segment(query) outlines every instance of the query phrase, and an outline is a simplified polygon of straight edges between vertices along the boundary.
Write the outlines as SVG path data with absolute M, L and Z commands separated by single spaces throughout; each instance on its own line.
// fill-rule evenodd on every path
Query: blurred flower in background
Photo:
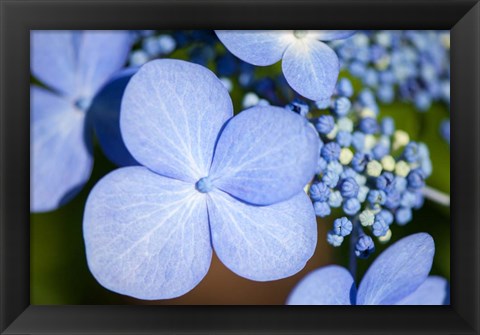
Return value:
M 93 162 L 92 149 L 92 134 L 88 116 L 88 112 L 95 96 L 112 75 L 124 66 L 131 47 L 132 37 L 129 32 L 115 31 L 33 31 L 31 35 L 31 73 L 42 85 L 31 85 L 31 212 L 44 212 L 54 210 L 72 199 L 86 183 L 90 176 Z

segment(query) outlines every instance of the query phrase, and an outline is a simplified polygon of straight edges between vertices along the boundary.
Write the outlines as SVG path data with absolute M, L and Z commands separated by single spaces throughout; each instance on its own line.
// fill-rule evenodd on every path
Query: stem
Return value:
M 349 252 L 349 270 L 354 280 L 355 282 L 356 280 L 357 262 L 357 258 L 355 254 L 355 248 L 356 242 L 358 235 L 358 230 L 357 226 L 358 224 L 358 220 L 356 219 L 351 223 L 353 223 L 353 227 L 352 232 L 349 238 L 350 245 L 348 246 L 350 247 Z
M 439 204 L 445 206 L 450 206 L 450 196 L 438 190 L 428 186 L 425 186 L 422 192 L 425 197 L 426 198 Z

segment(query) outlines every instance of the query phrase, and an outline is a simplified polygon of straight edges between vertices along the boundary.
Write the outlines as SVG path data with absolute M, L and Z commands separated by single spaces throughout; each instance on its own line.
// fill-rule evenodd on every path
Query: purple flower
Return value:
M 348 270 L 342 267 L 334 265 L 323 267 L 312 272 L 300 281 L 288 297 L 287 304 L 292 305 L 438 305 L 449 304 L 449 285 L 445 279 L 434 276 L 428 276 L 431 269 L 434 253 L 434 242 L 430 235 L 423 233 L 418 233 L 404 238 L 389 247 L 375 260 L 365 274 L 357 289 L 353 278 Z

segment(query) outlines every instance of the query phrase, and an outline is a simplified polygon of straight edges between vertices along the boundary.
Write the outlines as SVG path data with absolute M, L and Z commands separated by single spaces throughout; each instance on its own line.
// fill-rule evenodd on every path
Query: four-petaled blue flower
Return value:
M 290 294 L 287 303 L 291 305 L 436 305 L 449 304 L 449 285 L 445 279 L 435 276 L 428 276 L 432 265 L 434 253 L 434 242 L 430 235 L 423 233 L 418 233 L 404 238 L 389 247 L 373 262 L 361 281 L 357 291 L 354 280 L 349 271 L 342 267 L 335 265 L 327 266 L 313 271 L 300 281 Z
M 259 66 L 267 66 L 275 63 L 282 59 L 282 67 L 284 76 L 291 87 L 302 96 L 315 101 L 329 99 L 334 91 L 340 68 L 338 57 L 332 49 L 321 41 L 329 41 L 347 38 L 354 34 L 355 30 L 286 30 L 280 31 L 258 30 L 215 30 L 216 34 L 229 51 L 244 61 Z
M 252 280 L 267 281 L 288 277 L 300 271 L 313 253 L 316 245 L 317 231 L 314 209 L 303 188 L 312 178 L 316 169 L 319 140 L 315 130 L 302 116 L 278 107 L 253 107 L 232 118 L 232 103 L 225 87 L 213 73 L 201 66 L 177 60 L 157 60 L 145 64 L 131 79 L 124 93 L 120 118 L 120 127 L 126 146 L 141 166 L 121 168 L 112 172 L 98 182 L 89 195 L 84 214 L 84 235 L 89 268 L 99 283 L 112 291 L 142 299 L 165 299 L 180 296 L 194 288 L 206 274 L 210 266 L 213 249 L 224 264 L 238 275 Z
M 90 177 L 93 162 L 92 151 L 92 131 L 87 113 L 96 95 L 108 81 L 126 62 L 132 41 L 131 33 L 120 31 L 33 31 L 31 35 L 31 71 L 33 76 L 49 88 L 48 89 L 35 85 L 31 85 L 31 212 L 44 212 L 54 210 L 67 202 L 78 193 Z

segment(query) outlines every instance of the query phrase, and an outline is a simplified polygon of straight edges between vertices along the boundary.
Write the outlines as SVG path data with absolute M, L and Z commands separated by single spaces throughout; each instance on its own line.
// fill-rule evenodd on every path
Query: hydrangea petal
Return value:
M 281 59 L 284 52 L 288 46 L 295 39 L 291 30 L 282 31 L 274 30 L 216 30 L 215 32 L 220 40 L 230 52 L 239 58 L 248 63 L 259 66 L 264 66 L 271 65 L 277 62 Z
M 429 276 L 417 289 L 417 290 L 400 301 L 395 305 L 443 305 L 451 303 L 449 297 L 450 297 L 449 286 L 447 280 L 441 277 L 435 276 Z
M 125 166 L 138 165 L 137 161 L 134 159 L 127 149 L 123 141 L 120 130 L 120 112 L 121 102 L 125 88 L 131 77 L 138 69 L 136 68 L 130 68 L 120 72 L 113 78 L 98 92 L 93 101 L 89 111 L 92 116 L 95 131 L 100 145 L 103 151 L 110 160 L 119 166 Z
M 309 31 L 313 36 L 319 40 L 324 41 L 328 41 L 348 38 L 356 33 L 356 30 L 315 30 L 313 31 Z
M 299 282 L 290 294 L 287 300 L 287 305 L 351 305 L 355 301 L 356 289 L 353 278 L 348 270 L 342 267 L 335 265 L 331 265 L 316 270 L 310 273 Z
M 72 31 L 41 31 L 37 30 L 31 32 L 31 51 L 30 66 L 33 75 L 48 86 L 65 95 L 69 96 L 73 96 L 76 89 L 76 72 L 78 45 L 75 41 L 78 41 L 81 33 Z
M 91 142 L 91 134 L 85 123 L 85 113 L 75 108 L 71 102 L 66 99 L 41 88 L 32 86 L 30 91 L 31 97 L 31 167 L 30 171 L 31 185 L 31 212 L 44 212 L 56 209 L 70 200 L 73 196 L 77 194 L 90 177 L 92 167 Z
M 424 282 L 428 275 L 432 265 L 435 247 L 432 237 L 425 233 L 417 233 L 404 238 L 392 245 L 381 254 L 373 263 L 367 271 L 360 284 L 357 297 L 357 303 L 360 305 L 391 305 L 396 303 L 408 295 L 412 293 Z
M 325 44 L 319 41 L 311 39 L 301 39 L 287 48 L 282 63 L 283 72 L 286 79 L 289 84 L 296 92 L 309 99 L 317 101 L 330 98 L 334 90 L 339 72 L 339 62 L 338 58 L 333 50 Z
M 255 206 L 244 203 L 219 190 L 215 190 L 209 193 L 208 205 L 210 224 L 212 235 L 212 243 L 219 258 L 227 267 L 237 274 L 248 279 L 259 281 L 267 281 L 281 279 L 292 275 L 301 270 L 314 253 L 317 239 L 317 230 L 315 216 L 311 203 L 308 197 L 303 191 L 287 201 L 268 206 Z
M 83 31 L 78 57 L 78 64 L 77 73 L 79 77 L 78 80 L 79 85 L 77 94 L 81 97 L 92 97 L 110 78 L 115 73 L 126 63 L 133 40 L 131 33 L 127 31 Z
M 216 141 L 221 128 L 233 113 L 232 103 L 227 91 L 219 79 L 209 70 L 199 65 L 177 60 L 164 59 L 152 61 L 144 65 L 131 79 L 124 93 L 121 109 L 120 126 L 123 139 L 129 151 L 138 162 L 163 175 L 187 181 L 194 182 L 207 175 L 211 162 Z
M 107 175 L 93 188 L 86 203 L 83 228 L 88 265 L 95 278 L 105 287 L 115 292 L 146 300 L 173 298 L 185 294 L 196 286 L 206 274 L 210 265 L 212 253 L 205 196 L 195 191 L 194 185 L 155 174 L 146 168 L 137 166 L 118 169 Z
M 318 159 L 319 138 L 315 130 L 304 118 L 297 114 L 282 108 L 266 106 L 264 107 L 255 107 L 245 110 L 228 122 L 221 134 L 218 141 L 210 173 L 210 177 L 215 186 L 247 202 L 260 205 L 267 205 L 288 199 L 300 191 L 313 177 Z

